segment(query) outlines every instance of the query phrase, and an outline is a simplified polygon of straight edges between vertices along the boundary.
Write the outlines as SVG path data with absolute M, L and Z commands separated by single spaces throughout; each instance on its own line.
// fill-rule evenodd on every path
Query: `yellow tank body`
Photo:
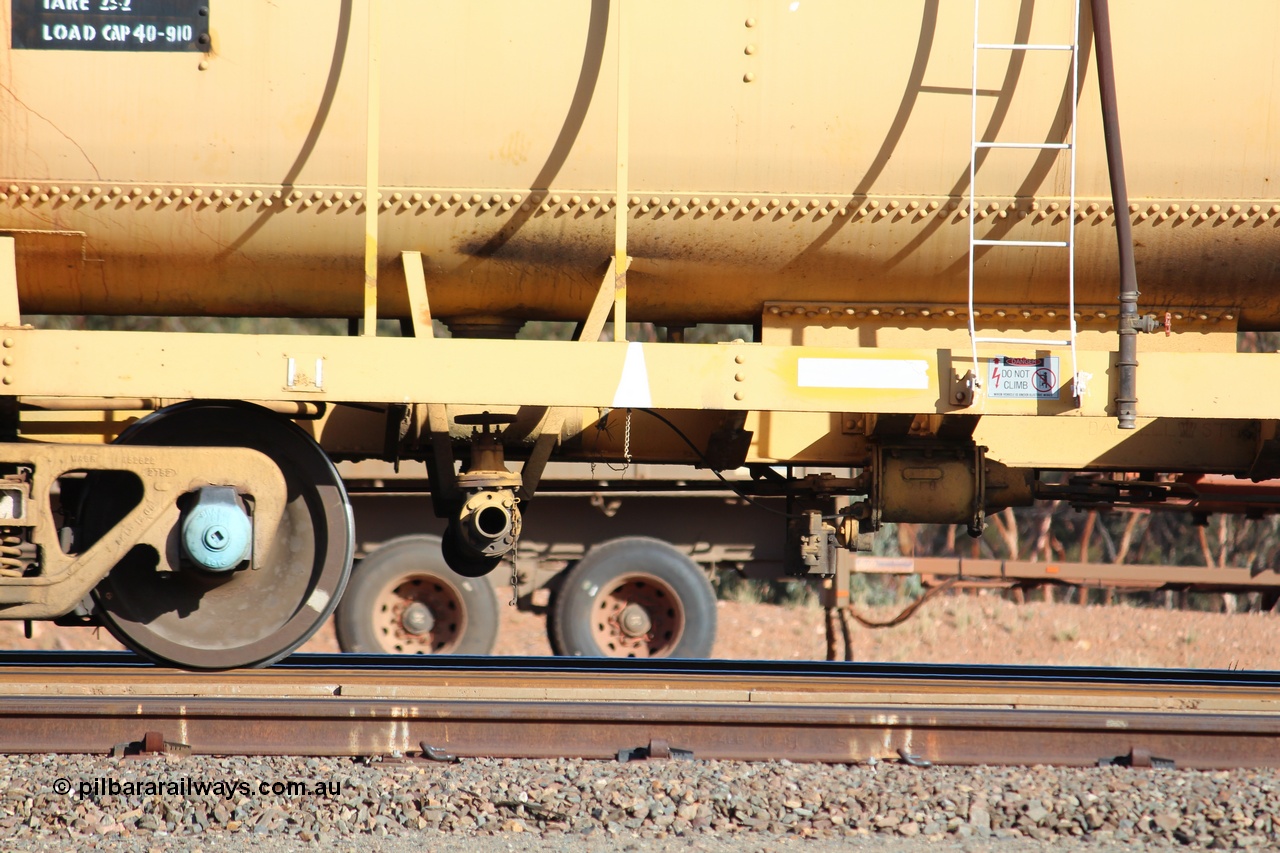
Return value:
M 770 300 L 861 302 L 887 299 L 947 306 L 966 302 L 973 12 L 970 2 L 783 0 L 694 3 L 671 0 L 623 3 L 620 18 L 608 2 L 382 0 L 372 32 L 367 4 L 336 0 L 211 0 L 207 53 L 0 48 L 0 231 L 15 234 L 23 313 L 297 316 L 361 315 L 369 138 L 375 140 L 381 316 L 408 313 L 398 253 L 422 251 L 434 316 L 581 320 L 614 251 L 618 161 L 627 168 L 628 319 L 673 323 L 757 321 Z M 1246 0 L 1209 9 L 1194 0 L 1130 0 L 1112 9 L 1121 119 L 1143 310 L 1165 306 L 1238 308 L 1242 328 L 1280 328 L 1280 267 L 1275 263 L 1280 212 L 1280 65 L 1280 3 Z M 1060 142 L 1067 138 L 1072 97 L 1068 53 L 983 51 L 978 72 L 977 125 L 982 140 Z M 1061 151 L 990 151 L 980 160 L 977 235 L 1031 240 L 1065 240 L 1070 169 Z M 1115 304 L 1116 248 L 1091 42 L 1080 49 L 1075 297 L 1083 304 Z M 1065 305 L 1065 253 L 1054 249 L 1002 249 L 977 255 L 978 303 Z M 981 39 L 996 42 L 1070 42 L 1070 2 L 984 2 Z M 619 99 L 619 18 L 623 29 L 624 97 Z M 371 98 L 370 53 L 378 60 Z

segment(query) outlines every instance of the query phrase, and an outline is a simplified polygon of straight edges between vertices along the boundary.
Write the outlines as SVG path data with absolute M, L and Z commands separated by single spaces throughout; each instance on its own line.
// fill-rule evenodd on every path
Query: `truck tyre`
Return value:
M 492 651 L 498 631 L 499 611 L 495 592 L 487 580 L 462 577 L 445 565 L 439 536 L 415 535 L 393 539 L 372 552 L 354 568 L 346 592 L 335 611 L 335 625 L 339 644 L 343 652 L 405 654 L 487 654 Z
M 555 653 L 573 656 L 709 658 L 715 641 L 717 609 L 714 592 L 703 570 L 691 559 L 663 541 L 644 537 L 626 537 L 605 542 L 591 549 L 567 574 L 551 602 L 547 633 Z

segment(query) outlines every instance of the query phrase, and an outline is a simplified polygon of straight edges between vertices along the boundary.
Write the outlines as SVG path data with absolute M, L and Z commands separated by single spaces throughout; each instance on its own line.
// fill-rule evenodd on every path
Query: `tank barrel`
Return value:
M 968 251 L 969 213 L 960 214 L 971 150 L 960 120 L 972 72 L 972 41 L 933 4 L 853 3 L 825 0 L 777 9 L 738 30 L 688 18 L 671 28 L 660 3 L 627 10 L 631 62 L 621 62 L 607 4 L 567 4 L 552 14 L 507 1 L 499 28 L 514 46 L 498 63 L 470 68 L 464 87 L 414 85 L 414 33 L 430 32 L 438 62 L 470 63 L 465 33 L 483 16 L 440 1 L 397 4 L 383 11 L 378 50 L 371 52 L 364 14 L 317 14 L 306 0 L 220 9 L 211 50 L 81 50 L 42 41 L 40 48 L 0 44 L 0 63 L 10 75 L 0 101 L 0 230 L 13 235 L 23 314 L 364 320 L 405 318 L 412 313 L 400 252 L 420 251 L 432 317 L 472 337 L 510 336 L 527 321 L 577 322 L 587 315 L 624 225 L 628 269 L 624 320 L 671 327 L 757 323 L 774 301 L 895 309 L 918 303 L 936 317 L 968 303 L 968 271 L 952 261 Z M 1133 261 L 1143 265 L 1144 305 L 1230 310 L 1253 331 L 1280 329 L 1280 268 L 1273 265 L 1275 149 L 1252 141 L 1265 137 L 1266 93 L 1280 92 L 1280 67 L 1241 90 L 1227 68 L 1165 62 L 1167 55 L 1272 55 L 1280 4 L 1241 0 L 1221 15 L 1198 16 L 1195 0 L 1168 0 L 1155 22 L 1141 4 L 1093 5 L 1107 127 L 1115 127 L 1115 77 L 1125 81 L 1127 181 L 1135 203 Z M 1059 312 L 1057 289 L 1027 283 L 1067 264 L 1058 240 L 1067 186 L 1057 173 L 1053 144 L 1067 130 L 1065 93 L 1083 105 L 1075 156 L 1074 295 L 1094 325 L 1104 305 L 1109 335 L 1115 321 L 1114 214 L 1103 152 L 1111 147 L 1112 184 L 1119 164 L 1117 131 L 1101 132 L 1092 73 L 1068 90 L 1055 51 L 987 50 L 979 102 L 986 140 L 978 227 L 1024 249 L 981 251 L 984 301 Z M 839 79 L 850 33 L 875 46 L 880 85 L 852 90 L 815 83 Z M 125 83 L 175 110 L 131 115 L 127 139 L 102 129 L 104 106 Z M 1010 38 L 1032 20 L 1031 4 L 990 4 L 988 26 Z M 620 101 L 616 69 L 632 67 L 655 40 L 669 41 L 670 65 L 633 73 Z M 292 54 L 264 49 L 258 41 L 269 31 L 299 33 Z M 466 142 L 423 153 L 444 126 L 465 129 Z M 557 58 L 538 75 L 527 75 L 519 57 L 544 52 Z M 381 67 L 374 108 L 365 71 L 373 52 Z M 71 90 L 47 82 L 63 71 L 85 82 Z M 265 87 L 290 106 L 284 111 L 255 96 Z M 619 139 L 625 141 L 625 187 L 618 185 Z M 668 127 L 690 128 L 690 143 L 676 145 Z M 1224 241 L 1223 215 L 1246 223 Z M 741 55 L 743 67 L 727 75 L 721 61 Z M 1197 121 L 1170 123 L 1193 103 Z M 928 58 L 930 86 L 912 71 Z M 988 89 L 1002 63 L 1005 83 Z M 421 99 L 422 110 L 391 109 Z

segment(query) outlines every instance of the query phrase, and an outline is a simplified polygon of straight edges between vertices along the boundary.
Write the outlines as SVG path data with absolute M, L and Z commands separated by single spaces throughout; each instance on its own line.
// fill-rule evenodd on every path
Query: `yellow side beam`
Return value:
M 971 408 L 951 404 L 953 353 L 949 350 L 848 348 L 654 343 L 243 335 L 10 329 L 0 339 L 0 380 L 6 394 L 41 396 L 146 397 L 374 402 L 603 407 L 644 405 L 656 408 L 758 411 L 975 414 L 1105 418 L 1110 416 L 1112 354 L 1082 351 L 1079 366 L 1094 375 L 1079 410 L 1064 388 L 1060 400 L 981 399 Z M 1280 419 L 1280 396 L 1269 392 L 1280 385 L 1280 354 L 1144 353 L 1139 378 L 1140 416 L 1221 419 Z M 291 364 L 296 372 L 316 364 L 316 381 L 289 383 Z M 387 370 L 394 364 L 434 364 L 442 369 L 415 371 Z

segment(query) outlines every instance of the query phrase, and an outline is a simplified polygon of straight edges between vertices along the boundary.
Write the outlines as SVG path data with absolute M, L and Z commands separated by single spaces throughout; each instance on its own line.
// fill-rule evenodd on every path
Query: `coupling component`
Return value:
M 458 544 L 463 553 L 478 558 L 500 559 L 508 554 L 515 545 L 520 533 L 522 520 L 514 492 L 511 488 L 475 491 L 466 498 L 457 518 Z
M 490 432 L 490 427 L 512 421 L 512 416 L 485 412 L 479 415 L 458 415 L 455 420 L 460 424 L 480 426 L 483 430 L 473 436 L 470 449 L 471 458 L 468 469 L 456 476 L 456 486 L 461 505 L 453 512 L 442 538 L 442 555 L 452 570 L 466 577 L 479 577 L 493 570 L 516 547 L 522 524 L 516 490 L 522 486 L 522 476 L 505 469 L 504 449 L 499 436 Z
M 248 558 L 252 542 L 252 524 L 234 488 L 228 487 L 207 486 L 198 490 L 194 503 L 186 513 L 181 523 L 181 540 L 183 552 L 199 568 L 210 571 L 221 572 L 232 570 Z
M 788 524 L 787 547 L 784 564 L 787 574 L 794 576 L 816 575 L 825 576 L 833 574 L 836 570 L 840 545 L 838 528 L 824 520 L 822 511 L 807 509 L 802 511 L 800 518 L 791 519 Z

